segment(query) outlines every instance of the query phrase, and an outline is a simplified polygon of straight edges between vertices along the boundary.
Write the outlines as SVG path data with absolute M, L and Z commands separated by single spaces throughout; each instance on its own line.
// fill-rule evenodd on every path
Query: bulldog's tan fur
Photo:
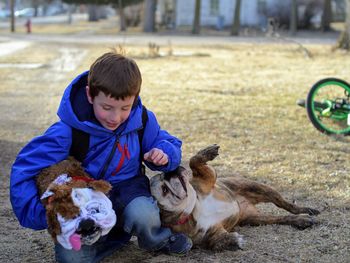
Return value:
M 161 218 L 163 225 L 170 227 L 173 231 L 186 233 L 193 240 L 194 244 L 208 249 L 217 250 L 227 249 L 234 250 L 242 247 L 243 243 L 242 236 L 233 231 L 236 225 L 254 225 L 277 224 L 291 225 L 299 229 L 305 229 L 316 223 L 315 219 L 310 216 L 319 214 L 318 210 L 306 207 L 300 207 L 287 201 L 274 189 L 266 185 L 238 177 L 221 178 L 217 179 L 216 171 L 206 163 L 218 155 L 219 146 L 213 145 L 200 151 L 190 159 L 190 167 L 193 175 L 181 166 L 174 172 L 157 175 L 151 178 L 151 193 L 156 198 L 161 211 Z M 272 202 L 278 207 L 286 210 L 295 215 L 277 216 L 261 214 L 254 205 L 262 202 Z

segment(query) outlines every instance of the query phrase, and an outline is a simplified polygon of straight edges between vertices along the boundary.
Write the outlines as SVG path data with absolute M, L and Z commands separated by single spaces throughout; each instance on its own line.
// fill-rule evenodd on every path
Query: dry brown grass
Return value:
M 243 251 L 212 254 L 208 251 L 194 250 L 188 258 L 181 260 L 171 257 L 146 254 L 132 245 L 112 258 L 121 262 L 314 262 L 349 262 L 350 169 L 349 161 L 350 147 L 350 137 L 324 136 L 315 130 L 307 118 L 305 109 L 299 108 L 294 102 L 299 98 L 304 98 L 312 84 L 322 78 L 331 76 L 349 80 L 350 59 L 347 53 L 330 51 L 330 46 L 321 45 L 307 46 L 313 55 L 313 59 L 306 59 L 294 44 L 273 45 L 255 44 L 237 44 L 221 46 L 174 46 L 174 51 L 195 54 L 199 52 L 209 56 L 173 56 L 154 58 L 146 58 L 148 47 L 125 47 L 128 54 L 137 60 L 143 75 L 142 99 L 144 104 L 155 112 L 162 127 L 183 140 L 183 161 L 188 160 L 190 156 L 201 148 L 214 143 L 221 145 L 220 155 L 213 163 L 220 177 L 238 174 L 272 185 L 283 193 L 288 199 L 323 210 L 320 216 L 322 224 L 312 229 L 300 232 L 285 226 L 270 226 L 255 228 L 243 228 L 238 231 L 246 236 L 247 246 Z M 1 127 L 0 132 L 2 172 L 2 191 L 7 191 L 1 195 L 5 209 L 2 225 L 17 225 L 7 201 L 8 176 L 11 163 L 20 147 L 32 137 L 45 130 L 48 125 L 56 119 L 55 112 L 64 88 L 75 75 L 88 68 L 93 60 L 107 50 L 107 46 L 78 46 L 89 51 L 88 55 L 76 71 L 65 73 L 61 79 L 41 77 L 51 71 L 49 67 L 32 70 L 0 68 L 1 83 L 0 92 Z M 53 256 L 44 233 L 34 233 L 12 226 L 14 232 L 24 238 L 19 241 L 9 233 L 7 250 L 1 251 L 12 261 L 34 258 L 38 260 Z M 19 57 L 28 63 L 49 61 L 57 54 L 51 51 L 57 49 L 59 45 L 36 44 L 14 55 L 0 58 L 1 63 L 8 61 L 17 62 Z M 266 211 L 277 211 L 268 206 L 262 208 Z M 14 246 L 21 246 L 21 254 Z M 167 47 L 161 47 L 165 52 Z

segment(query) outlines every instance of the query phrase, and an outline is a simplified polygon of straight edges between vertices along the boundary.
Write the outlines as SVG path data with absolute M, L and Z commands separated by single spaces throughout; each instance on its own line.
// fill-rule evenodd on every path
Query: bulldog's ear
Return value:
M 181 176 L 185 177 L 185 179 L 186 177 L 188 181 L 191 181 L 193 177 L 191 171 L 188 170 L 184 167 L 183 166 L 179 166 L 178 168 Z

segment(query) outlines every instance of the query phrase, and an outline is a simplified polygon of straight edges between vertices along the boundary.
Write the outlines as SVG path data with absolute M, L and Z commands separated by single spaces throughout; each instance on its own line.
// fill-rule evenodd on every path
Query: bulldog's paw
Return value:
M 311 227 L 320 223 L 316 218 L 309 216 L 296 216 L 292 223 L 290 224 L 294 227 L 300 230 L 303 230 L 307 228 Z
M 233 235 L 235 238 L 237 246 L 237 249 L 243 249 L 246 243 L 246 242 L 243 237 L 244 236 L 237 233 L 238 232 L 233 232 Z
M 221 251 L 226 250 L 235 251 L 243 248 L 246 242 L 245 241 L 243 238 L 244 237 L 236 232 L 230 232 L 232 233 L 225 232 L 227 233 L 222 234 L 219 239 L 217 239 L 214 245 L 211 249 L 215 251 Z
M 316 209 L 310 208 L 306 208 L 306 210 L 307 214 L 311 216 L 318 215 L 320 214 L 320 211 Z
M 321 213 L 320 212 L 320 211 L 316 209 L 307 207 L 301 207 L 295 206 L 293 210 L 294 211 L 290 211 L 294 214 L 307 214 L 311 216 L 315 216 Z
M 219 155 L 218 151 L 219 151 L 220 146 L 216 145 L 218 144 L 213 144 L 201 150 L 197 153 L 197 156 L 201 158 L 202 160 L 206 162 L 206 161 L 210 161 L 214 159 Z

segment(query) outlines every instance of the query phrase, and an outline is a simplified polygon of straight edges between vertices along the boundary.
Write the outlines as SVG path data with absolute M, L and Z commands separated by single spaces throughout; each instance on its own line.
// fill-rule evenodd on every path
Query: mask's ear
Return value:
M 53 194 L 55 193 L 49 190 L 46 190 L 42 195 L 40 198 L 40 200 L 44 201 L 45 200 L 51 196 L 55 195 Z
M 97 191 L 103 192 L 103 193 L 107 194 L 111 189 L 112 188 L 110 184 L 106 181 L 102 180 L 94 180 L 90 182 L 89 181 L 88 186 Z

